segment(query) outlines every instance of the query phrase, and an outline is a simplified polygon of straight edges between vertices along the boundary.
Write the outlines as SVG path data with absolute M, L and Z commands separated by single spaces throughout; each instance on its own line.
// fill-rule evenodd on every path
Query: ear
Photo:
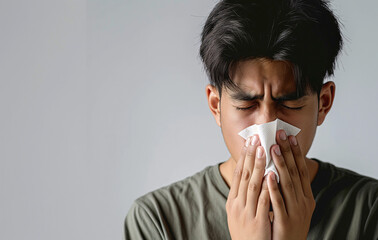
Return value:
M 324 84 L 323 85 L 321 91 L 319 95 L 318 115 L 318 120 L 317 125 L 320 126 L 324 121 L 326 116 L 330 110 L 332 106 L 334 100 L 335 94 L 335 89 L 336 87 L 334 82 L 330 81 Z
M 210 110 L 214 117 L 219 127 L 220 125 L 221 127 L 220 114 L 220 101 L 219 94 L 214 85 L 208 84 L 206 87 L 206 92 L 208 103 Z

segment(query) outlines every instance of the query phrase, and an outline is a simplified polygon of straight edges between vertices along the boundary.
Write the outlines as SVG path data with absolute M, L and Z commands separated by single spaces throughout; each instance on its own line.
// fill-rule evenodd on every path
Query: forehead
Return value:
M 271 94 L 274 96 L 292 92 L 296 90 L 296 86 L 292 69 L 289 62 L 281 61 L 276 61 L 265 59 L 252 59 L 248 60 L 237 62 L 231 71 L 231 78 L 234 83 L 242 90 L 249 93 L 254 94 L 264 94 L 265 86 L 268 86 L 271 90 Z

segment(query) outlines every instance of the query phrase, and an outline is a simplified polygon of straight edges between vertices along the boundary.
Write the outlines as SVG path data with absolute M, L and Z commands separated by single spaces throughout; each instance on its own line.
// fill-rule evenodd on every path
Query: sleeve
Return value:
M 364 235 L 363 239 L 374 239 L 374 240 L 378 239 L 378 190 L 374 195 L 372 203 L 369 214 L 368 214 L 366 222 L 364 228 Z
M 149 239 L 164 239 L 162 232 L 158 227 L 159 226 L 157 221 L 150 212 L 139 203 L 135 201 L 131 207 L 125 219 L 124 228 L 125 240 Z

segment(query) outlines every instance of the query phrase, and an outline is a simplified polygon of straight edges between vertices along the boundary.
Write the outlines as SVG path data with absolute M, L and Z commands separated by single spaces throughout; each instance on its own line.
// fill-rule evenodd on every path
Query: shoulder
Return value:
M 145 194 L 135 200 L 126 217 L 125 226 L 126 236 L 132 231 L 143 239 L 153 237 L 150 239 L 158 239 L 181 234 L 176 231 L 184 231 L 185 225 L 192 226 L 196 219 L 190 216 L 197 215 L 196 211 L 200 212 L 206 199 L 211 194 L 209 194 L 215 186 L 213 176 L 217 170 L 218 164 L 217 165 L 209 166 L 191 176 Z
M 330 189 L 334 192 L 338 190 L 344 193 L 353 192 L 360 195 L 362 194 L 371 199 L 378 197 L 378 180 L 374 178 L 360 174 L 354 171 L 345 168 L 339 167 L 327 162 L 322 162 L 318 160 L 319 164 L 319 175 L 317 180 L 315 184 L 322 185 L 323 189 Z
M 370 196 L 375 195 L 376 198 L 378 194 L 378 180 L 374 178 L 360 174 L 354 171 L 345 168 L 339 167 L 329 163 L 327 163 L 331 173 L 331 183 L 336 184 L 342 184 L 354 191 L 360 193 L 364 193 Z
M 135 201 L 130 208 L 128 213 L 124 221 L 124 236 L 126 240 L 131 239 L 164 239 L 164 233 L 163 233 L 159 223 L 153 213 L 147 208 L 141 204 Z
M 212 165 L 214 166 L 209 166 L 198 172 L 181 180 L 160 188 L 147 193 L 136 199 L 135 203 L 146 208 L 153 207 L 156 202 L 159 202 L 159 204 L 172 203 L 174 200 L 177 204 L 177 201 L 185 201 L 191 198 L 189 197 L 199 192 L 203 189 L 205 185 L 208 185 L 211 173 L 217 165 Z
M 371 177 L 365 176 L 354 171 L 336 166 L 330 163 L 323 162 L 319 161 L 319 169 L 317 176 L 312 184 L 314 196 L 316 201 L 316 207 L 311 222 L 311 239 L 319 239 L 319 236 L 327 236 L 331 239 L 375 239 L 378 235 L 378 230 L 376 227 L 378 216 L 378 180 Z M 350 226 L 347 230 L 344 226 Z

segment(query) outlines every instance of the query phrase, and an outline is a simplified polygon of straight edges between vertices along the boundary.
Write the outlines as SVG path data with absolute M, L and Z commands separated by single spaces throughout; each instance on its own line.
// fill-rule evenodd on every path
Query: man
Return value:
M 322 124 L 331 108 L 335 94 L 335 85 L 332 81 L 324 83 L 324 78 L 333 74 L 336 58 L 342 46 L 342 40 L 338 22 L 323 0 L 223 0 L 217 4 L 207 19 L 202 34 L 200 53 L 211 82 L 206 88 L 207 97 L 210 110 L 221 129 L 227 147 L 231 155 L 227 161 L 207 168 L 193 176 L 146 194 L 135 201 L 125 220 L 125 239 L 322 239 L 378 239 L 378 181 L 319 160 L 306 158 L 314 138 L 317 126 Z M 269 149 L 263 149 L 258 134 L 245 140 L 237 134 L 250 125 L 267 123 L 279 119 L 301 129 L 297 136 L 289 136 L 282 130 L 276 132 L 276 143 Z M 279 184 L 273 172 L 264 176 L 266 151 L 270 152 L 280 177 Z

